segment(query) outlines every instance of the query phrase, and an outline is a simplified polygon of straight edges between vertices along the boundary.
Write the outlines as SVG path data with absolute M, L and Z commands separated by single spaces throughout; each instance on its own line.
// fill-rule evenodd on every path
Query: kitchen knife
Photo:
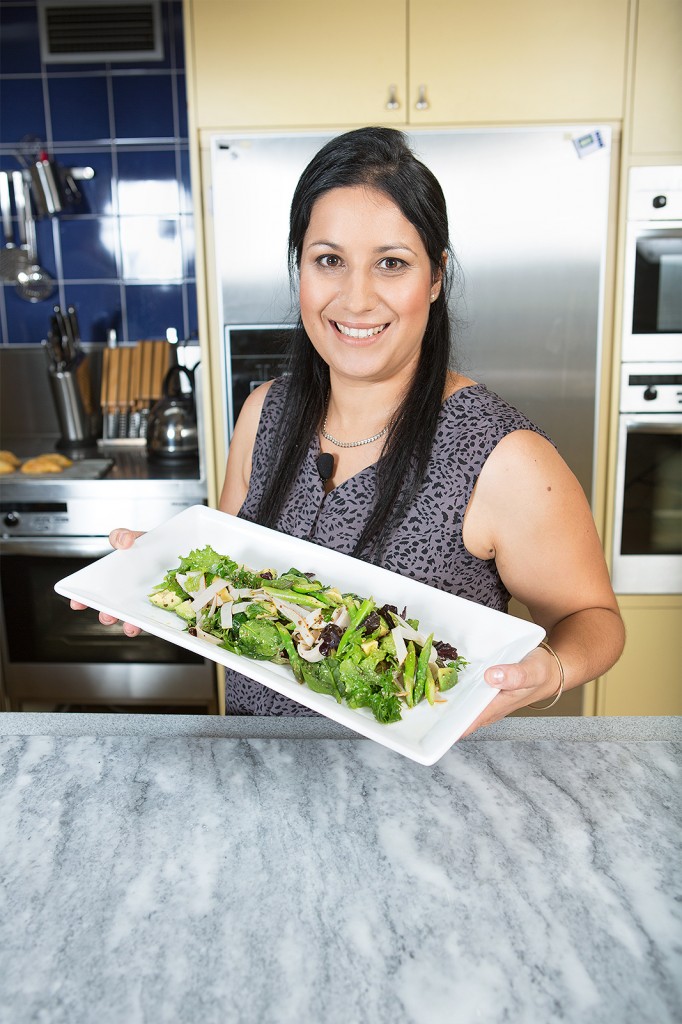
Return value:
M 140 395 L 141 391 L 142 349 L 140 342 L 132 348 L 131 359 L 130 386 L 129 403 L 130 412 L 129 433 L 131 437 L 140 437 L 141 415 Z
M 70 327 L 70 331 L 74 346 L 76 350 L 80 348 L 81 340 L 80 328 L 76 308 L 70 305 L 67 310 Z
M 118 437 L 123 438 L 128 437 L 128 417 L 129 407 L 131 350 L 129 346 L 123 346 L 118 349 L 119 355 L 119 371 L 117 401 L 118 427 Z
M 69 307 L 66 311 L 62 311 L 62 317 L 64 325 L 66 341 L 70 362 L 74 361 L 79 350 L 76 341 L 76 336 L 74 333 L 74 328 L 71 313 L 73 307 Z
M 73 352 L 67 327 L 64 315 L 60 306 L 56 305 L 53 309 L 63 354 L 63 357 L 67 364 L 73 359 Z

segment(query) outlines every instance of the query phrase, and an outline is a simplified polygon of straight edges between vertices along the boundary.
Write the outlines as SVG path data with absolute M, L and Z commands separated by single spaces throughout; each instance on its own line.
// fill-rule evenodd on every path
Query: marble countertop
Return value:
M 403 1024 L 564 1022 L 586 1024 L 677 1024 L 682 1017 L 682 866 L 679 852 L 682 731 L 677 719 L 509 719 L 460 742 L 433 767 L 423 767 L 327 721 L 206 719 L 200 716 L 35 715 L 0 714 L 0 1021 L 7 1024 L 261 1022 Z

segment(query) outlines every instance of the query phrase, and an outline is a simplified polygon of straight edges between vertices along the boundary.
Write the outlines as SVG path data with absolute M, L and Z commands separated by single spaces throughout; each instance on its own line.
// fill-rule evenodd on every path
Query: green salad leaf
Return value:
M 403 708 L 413 708 L 424 699 L 431 705 L 443 702 L 442 694 L 457 684 L 460 672 L 468 663 L 450 643 L 419 632 L 419 622 L 388 603 L 380 608 L 375 600 L 327 586 L 310 574 L 293 567 L 280 575 L 270 568 L 258 572 L 205 545 L 180 558 L 178 568 L 169 570 L 148 597 L 152 603 L 185 619 L 187 631 L 240 656 L 288 665 L 299 683 L 352 708 L 369 708 L 377 721 L 387 724 L 401 720 Z

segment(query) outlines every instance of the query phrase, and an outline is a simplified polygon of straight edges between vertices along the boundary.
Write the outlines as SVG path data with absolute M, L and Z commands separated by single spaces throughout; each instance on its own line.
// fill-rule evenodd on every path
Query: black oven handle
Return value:
M 95 559 L 112 552 L 113 548 L 105 537 L 25 537 L 0 537 L 0 554 L 55 558 L 73 558 Z

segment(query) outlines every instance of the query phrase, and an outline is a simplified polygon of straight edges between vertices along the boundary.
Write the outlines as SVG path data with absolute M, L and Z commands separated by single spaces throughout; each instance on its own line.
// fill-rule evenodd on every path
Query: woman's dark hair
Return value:
M 427 468 L 442 401 L 450 353 L 450 324 L 447 305 L 454 258 L 450 248 L 446 204 L 442 189 L 431 171 L 414 156 L 402 131 L 380 127 L 366 127 L 333 138 L 313 157 L 297 184 L 290 211 L 289 264 L 292 281 L 297 278 L 303 242 L 315 202 L 333 188 L 363 186 L 375 189 L 389 197 L 418 231 L 430 259 L 434 282 L 440 273 L 443 281 L 438 297 L 432 302 L 416 374 L 393 418 L 378 466 L 375 505 L 352 554 L 378 562 L 390 531 L 401 520 L 419 488 Z M 275 527 L 292 482 L 299 471 L 313 437 L 322 424 L 329 387 L 329 369 L 310 342 L 299 318 L 290 343 L 286 401 L 271 454 L 267 481 L 254 519 L 264 526 Z

